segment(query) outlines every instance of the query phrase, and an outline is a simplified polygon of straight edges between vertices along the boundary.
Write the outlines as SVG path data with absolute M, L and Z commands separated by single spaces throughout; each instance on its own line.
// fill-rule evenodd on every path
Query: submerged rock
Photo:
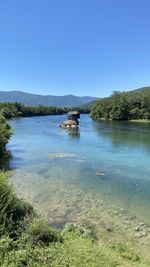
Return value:
M 135 236 L 135 238 L 141 238 L 143 236 L 142 233 L 137 233 L 133 236 Z
M 106 228 L 107 232 L 112 232 L 113 231 L 113 227 L 111 225 L 107 225 Z
M 98 176 L 104 176 L 105 174 L 100 172 L 96 172 L 95 175 Z
M 85 160 L 81 159 L 80 159 L 75 162 L 79 163 L 85 163 Z
M 146 231 L 142 231 L 144 232 L 141 232 L 142 236 L 145 236 L 143 237 L 147 236 L 147 232 Z
M 139 224 L 140 226 L 144 226 L 146 224 L 144 222 L 140 222 Z
M 136 227 L 135 230 L 136 231 L 140 231 L 142 229 L 140 227 Z
M 73 157 L 76 155 L 72 153 L 54 153 L 56 154 L 49 155 L 49 159 L 52 160 L 58 158 L 66 158 Z

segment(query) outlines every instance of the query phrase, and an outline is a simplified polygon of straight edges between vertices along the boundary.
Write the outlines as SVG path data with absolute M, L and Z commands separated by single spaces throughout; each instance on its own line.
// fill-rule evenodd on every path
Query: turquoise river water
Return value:
M 127 210 L 139 218 L 150 223 L 150 215 L 149 211 L 150 207 L 150 124 L 145 123 L 113 122 L 95 122 L 87 115 L 81 115 L 80 124 L 80 130 L 77 132 L 68 132 L 60 129 L 59 125 L 67 116 L 49 116 L 14 119 L 10 121 L 15 133 L 9 142 L 8 149 L 11 150 L 12 158 L 9 164 L 10 168 L 15 170 L 13 178 L 13 182 L 17 190 L 19 195 L 31 202 L 40 213 L 46 216 L 52 224 L 60 226 L 64 224 L 67 220 L 71 220 L 77 216 L 82 216 L 82 211 L 86 210 L 86 205 L 93 205 L 90 199 L 109 201 L 115 207 L 119 207 Z

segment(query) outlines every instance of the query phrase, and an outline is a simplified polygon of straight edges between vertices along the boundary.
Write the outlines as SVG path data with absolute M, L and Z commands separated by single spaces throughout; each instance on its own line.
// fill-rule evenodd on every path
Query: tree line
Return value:
M 7 102 L 9 103 L 0 103 L 0 112 L 6 119 L 10 119 L 16 117 L 26 117 L 33 116 L 52 115 L 61 115 L 66 113 L 70 111 L 75 109 L 79 111 L 81 112 L 79 113 L 89 113 L 90 111 L 90 109 L 86 108 L 81 108 L 77 107 L 73 108 L 64 108 L 52 106 L 45 106 L 41 105 L 37 106 L 26 106 L 20 103 L 11 103 Z
M 127 93 L 114 91 L 112 95 L 110 97 L 101 99 L 101 100 L 96 101 L 96 102 L 92 108 L 91 113 L 91 117 L 95 119 L 117 120 L 138 120 L 142 119 L 149 120 L 150 118 L 150 90 L 144 90 L 146 91 L 138 92 L 129 92 Z

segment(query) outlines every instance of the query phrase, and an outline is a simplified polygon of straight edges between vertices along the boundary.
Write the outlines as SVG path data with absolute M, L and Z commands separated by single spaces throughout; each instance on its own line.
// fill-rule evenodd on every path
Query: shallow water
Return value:
M 150 205 L 150 124 L 119 122 L 95 122 L 87 115 L 81 115 L 80 124 L 80 130 L 77 132 L 68 132 L 60 129 L 59 124 L 65 119 L 65 116 L 51 116 L 14 119 L 10 121 L 15 133 L 8 146 L 12 153 L 13 158 L 10 161 L 9 167 L 16 170 L 13 181 L 19 194 L 30 202 L 55 225 L 61 226 L 67 221 L 83 215 L 86 217 L 87 208 L 91 205 L 99 205 L 97 201 L 107 201 L 115 207 L 119 207 L 128 211 L 135 215 L 140 219 L 150 223 L 150 215 L 149 211 Z M 92 212 L 89 216 L 98 220 L 93 208 Z M 94 203 L 90 200 L 94 199 Z

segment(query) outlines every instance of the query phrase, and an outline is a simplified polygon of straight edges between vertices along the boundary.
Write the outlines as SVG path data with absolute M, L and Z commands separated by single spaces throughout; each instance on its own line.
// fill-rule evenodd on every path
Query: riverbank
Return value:
M 144 130 L 144 138 L 142 138 L 143 134 L 142 126 L 131 129 L 130 125 L 118 123 L 119 129 L 114 128 L 112 123 L 95 123 L 87 116 L 81 116 L 81 123 L 80 134 L 77 139 L 61 131 L 58 126 L 63 116 L 51 116 L 51 124 L 49 117 L 28 118 L 20 120 L 13 120 L 10 122 L 16 133 L 12 138 L 7 148 L 12 151 L 13 157 L 10 163 L 11 168 L 16 169 L 15 173 L 11 179 L 16 189 L 18 196 L 27 200 L 34 208 L 37 214 L 48 221 L 48 224 L 58 229 L 62 232 L 67 222 L 77 225 L 81 229 L 76 232 L 88 232 L 92 228 L 96 237 L 95 246 L 91 245 L 91 253 L 96 258 L 96 252 L 101 244 L 102 251 L 104 245 L 107 249 L 106 255 L 111 254 L 111 258 L 116 253 L 108 247 L 119 243 L 123 244 L 120 249 L 130 243 L 129 247 L 138 254 L 143 254 L 142 258 L 149 256 L 149 216 L 145 216 L 149 208 L 148 195 L 149 197 L 149 155 L 148 144 L 145 140 L 149 139 L 149 130 Z M 84 267 L 88 257 L 87 239 L 84 238 L 81 249 L 86 251 L 82 264 Z M 71 232 L 70 242 L 73 246 L 72 251 L 70 256 L 70 260 L 73 266 L 73 258 L 75 247 L 82 237 L 78 235 L 74 246 Z M 123 266 L 132 266 L 133 262 L 124 262 L 122 258 Z M 90 265 L 99 263 L 94 263 L 90 257 Z M 133 266 L 138 266 L 139 262 L 135 261 Z M 64 245 L 60 243 L 61 249 L 64 250 Z M 117 254 L 116 262 L 120 258 L 119 254 Z M 94 241 L 88 237 L 89 243 Z M 136 142 L 136 132 L 139 137 Z M 112 266 L 106 261 L 106 266 Z M 102 256 L 98 253 L 98 259 Z M 139 147 L 140 142 L 140 151 L 136 149 Z M 135 173 L 134 168 L 133 164 L 135 164 Z M 56 255 L 59 253 L 55 250 Z M 143 159 L 143 165 L 141 165 Z
M 121 240 L 117 241 L 112 240 L 111 242 L 97 235 L 95 226 L 91 224 L 67 224 L 64 229 L 60 232 L 50 228 L 46 222 L 34 213 L 32 207 L 24 202 L 18 199 L 9 183 L 8 179 L 4 173 L 0 172 L 0 193 L 1 197 L 0 220 L 3 221 L 3 228 L 1 228 L 0 245 L 0 263 L 1 267 L 8 267 L 13 266 L 17 267 L 22 266 L 33 266 L 42 267 L 40 266 L 48 267 L 65 266 L 63 267 L 72 266 L 78 267 L 81 266 L 88 267 L 90 266 L 95 267 L 130 266 L 149 267 L 150 262 L 133 249 L 132 245 Z M 9 208 L 5 209 L 5 204 L 7 207 L 7 203 L 9 203 Z M 107 228 L 107 232 L 111 232 L 111 228 Z M 6 222 L 6 218 L 9 223 L 8 225 Z M 13 216 L 17 213 L 17 217 Z M 10 210 L 11 212 L 11 218 L 10 215 Z
M 136 216 L 134 212 L 130 212 L 120 205 L 116 205 L 111 202 L 108 196 L 105 196 L 99 193 L 99 198 L 88 192 L 74 185 L 71 186 L 64 182 L 56 178 L 54 183 L 50 180 L 46 181 L 39 175 L 32 174 L 32 179 L 34 179 L 34 185 L 29 187 L 31 176 L 29 172 L 21 179 L 15 175 L 12 182 L 17 185 L 16 189 L 19 195 L 24 197 L 24 199 L 28 199 L 35 209 L 42 217 L 46 218 L 50 225 L 58 229 L 62 230 L 67 222 L 71 222 L 78 225 L 87 225 L 93 227 L 95 230 L 96 235 L 101 242 L 108 243 L 112 243 L 115 241 L 119 242 L 119 241 L 132 244 L 133 248 L 140 253 L 142 253 L 145 257 L 149 257 L 149 253 L 150 249 L 149 245 L 150 235 L 150 225 L 145 221 Z M 23 181 L 24 178 L 25 184 Z
M 124 120 L 115 120 L 103 118 L 100 118 L 96 119 L 98 118 L 93 118 L 94 121 L 102 121 L 106 122 L 104 121 L 109 122 L 123 122 L 121 123 L 126 122 L 124 123 L 129 122 L 145 123 L 150 123 L 150 120 L 142 119 L 138 119 Z
M 134 120 L 130 120 L 131 122 L 144 123 L 150 123 L 150 120 L 140 119 L 136 120 L 135 118 Z

